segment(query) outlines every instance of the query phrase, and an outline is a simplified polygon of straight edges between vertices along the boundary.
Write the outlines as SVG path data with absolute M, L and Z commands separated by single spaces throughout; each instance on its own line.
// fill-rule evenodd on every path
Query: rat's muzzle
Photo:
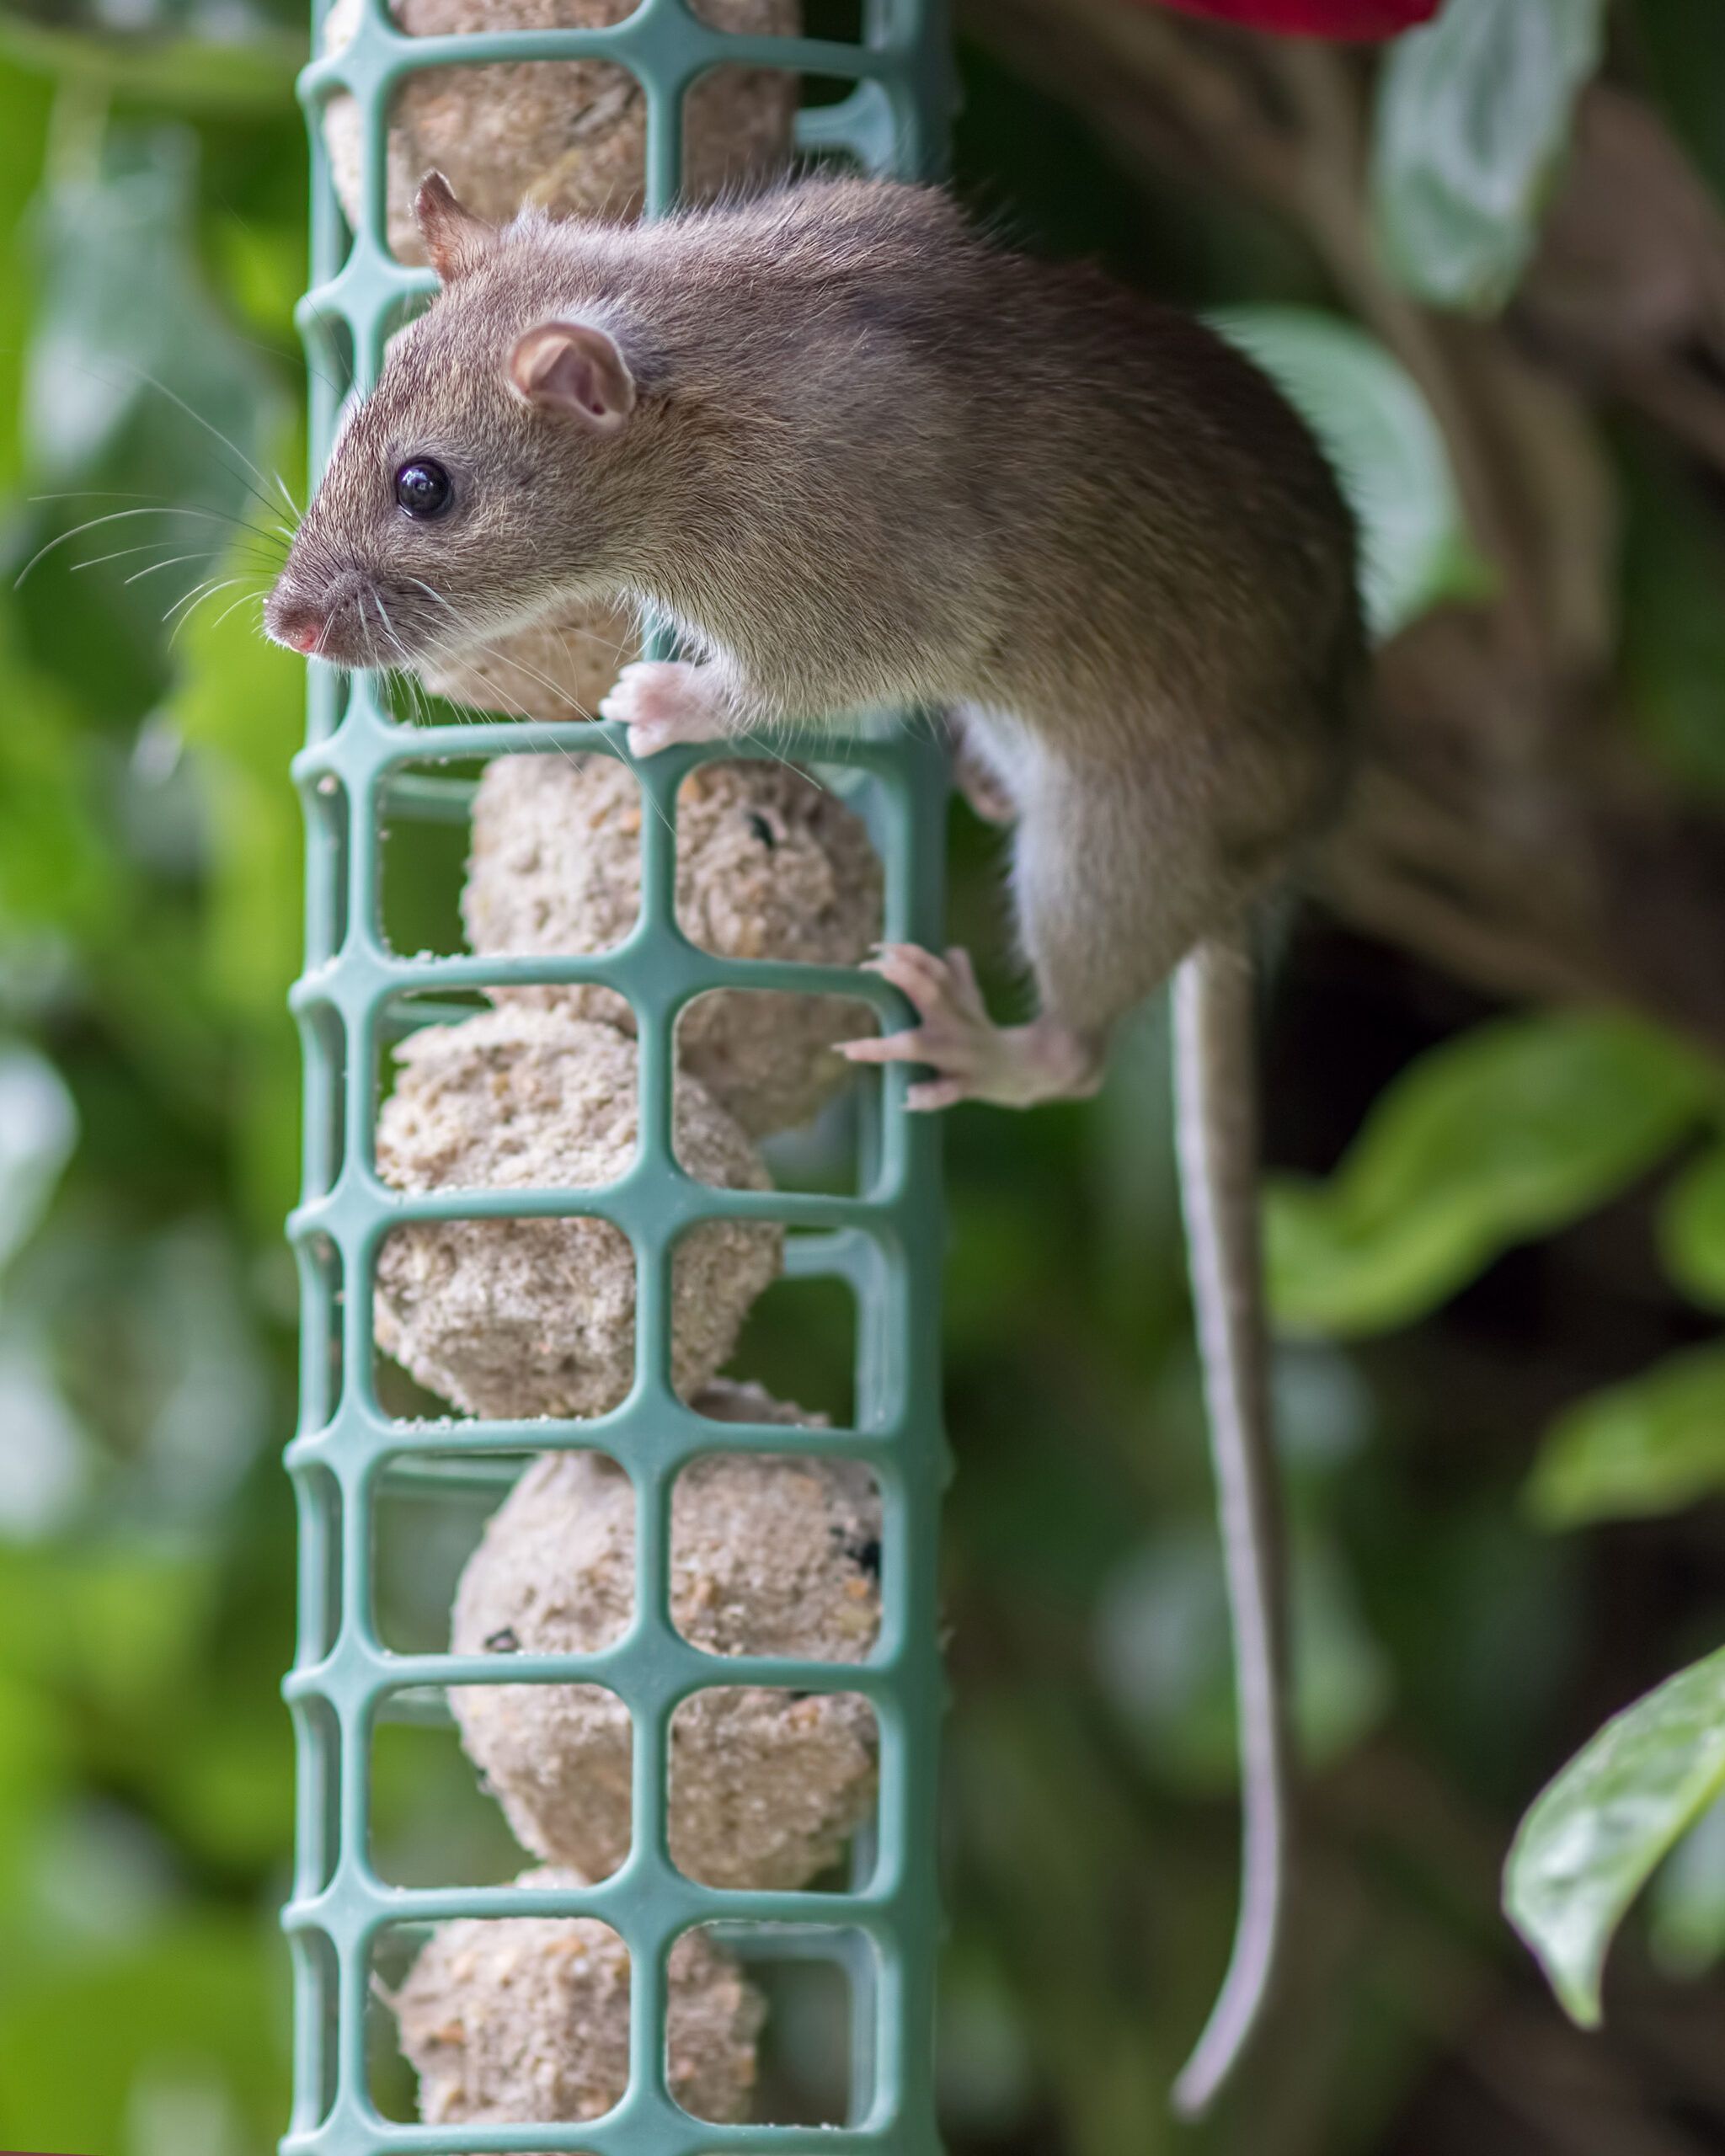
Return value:
M 272 640 L 310 656 L 319 651 L 326 625 L 324 617 L 315 609 L 282 600 L 274 594 L 266 603 L 264 619 L 266 629 Z
M 366 579 L 357 571 L 343 572 L 315 595 L 308 594 L 289 568 L 278 581 L 265 603 L 264 622 L 268 636 L 285 647 L 339 666 L 357 668 L 389 663 L 387 654 L 381 650 L 370 616 L 375 610 L 378 627 L 384 618 Z

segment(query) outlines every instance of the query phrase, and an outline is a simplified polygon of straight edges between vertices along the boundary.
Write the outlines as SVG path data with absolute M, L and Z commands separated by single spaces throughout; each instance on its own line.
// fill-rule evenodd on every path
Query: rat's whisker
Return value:
M 164 624 L 177 611 L 216 581 L 216 578 L 212 576 L 201 580 L 187 592 L 180 595 L 164 612 L 161 617 Z
M 147 515 L 170 515 L 208 517 L 214 513 L 168 506 L 131 509 L 115 511 L 84 521 L 45 543 L 29 559 L 14 580 L 13 589 L 19 589 L 35 568 L 49 555 L 89 530 L 113 522 Z
M 736 738 L 761 750 L 769 759 L 777 763 L 786 771 L 810 787 L 816 792 L 824 793 L 830 791 L 815 773 L 796 763 L 779 751 L 763 734 L 752 728 L 744 727 L 738 729 Z
M 381 672 L 391 681 L 400 681 L 408 695 L 408 717 L 418 728 L 428 722 L 425 715 L 425 707 L 419 697 L 419 686 L 408 656 L 408 648 L 397 633 L 381 590 L 362 590 L 360 596 L 360 619 L 365 619 L 365 601 L 369 599 L 377 611 L 377 623 L 403 659 L 400 666 L 384 666 Z
M 238 577 L 211 583 L 195 595 L 188 595 L 191 602 L 188 606 L 184 599 L 163 615 L 164 623 L 181 606 L 185 607 L 170 635 L 168 648 L 171 650 L 179 634 L 200 606 L 219 593 L 244 580 Z
M 406 691 L 411 723 L 422 726 L 430 724 L 429 706 L 424 698 L 423 688 L 413 670 L 410 655 L 396 629 L 380 593 L 373 590 L 361 597 L 369 596 L 376 606 L 382 627 L 403 662 L 402 667 L 386 670 L 393 677 L 400 680 Z
M 137 502 L 150 504 L 149 513 L 198 516 L 207 520 L 227 523 L 251 532 L 261 538 L 273 539 L 274 532 L 246 519 L 201 504 L 171 503 L 163 497 L 124 490 L 82 489 L 33 494 L 24 498 L 31 505 L 64 501 L 100 499 Z
M 495 711 L 502 707 L 527 731 L 536 730 L 544 723 L 538 721 L 496 682 L 488 680 L 473 659 L 489 658 L 501 661 L 504 656 L 491 644 L 472 646 L 473 658 L 464 652 L 440 654 L 439 664 L 472 675 L 488 700 L 483 704 L 476 703 L 473 708 Z M 562 754 L 569 754 L 556 744 Z
M 161 618 L 164 625 L 172 620 L 182 609 L 196 603 L 205 595 L 223 587 L 220 579 L 212 576 L 200 582 L 171 604 L 163 612 Z
M 470 647 L 474 657 L 490 659 L 500 666 L 510 667 L 547 686 L 559 701 L 569 706 L 580 721 L 590 721 L 594 715 L 568 696 L 557 683 L 493 641 Z M 537 718 L 516 702 L 515 710 L 522 721 L 531 726 L 560 723 Z M 455 662 L 484 680 L 470 659 L 451 654 Z M 497 695 L 504 693 L 494 684 L 488 684 Z
M 231 438 L 177 392 L 142 368 L 119 355 L 115 355 L 140 380 L 161 393 L 236 456 L 259 483 L 254 488 L 229 466 L 230 475 L 241 482 L 254 496 L 273 513 L 275 504 L 267 491 L 268 479 L 260 468 Z M 86 369 L 93 375 L 97 370 Z
M 580 721 L 593 722 L 596 716 L 552 677 L 524 659 L 516 652 L 502 650 L 496 643 L 493 643 L 479 648 L 500 664 L 510 666 L 543 686 Z
M 302 344 L 296 342 L 288 349 L 283 350 L 260 339 L 246 337 L 232 329 L 228 333 L 238 342 L 265 355 L 280 366 L 290 369 L 297 364 L 338 397 L 346 394 L 329 376 L 312 363 Z M 328 314 L 312 318 L 320 323 L 333 319 Z
M 587 723 L 596 723 L 596 716 L 569 696 L 561 686 L 511 654 L 500 651 L 495 640 L 471 647 L 478 658 L 489 658 L 502 665 L 515 665 L 531 677 L 540 680 Z M 487 682 L 477 665 L 458 653 L 444 656 L 440 664 L 455 665 L 462 671 L 472 675 L 490 695 L 511 706 L 515 715 L 530 731 L 536 731 L 550 723 L 535 720 L 516 700 L 507 696 L 496 682 Z M 420 579 L 409 579 L 446 611 L 459 626 L 465 627 L 453 606 Z M 579 757 L 560 741 L 553 740 L 549 745 L 575 769 L 579 767 Z M 654 802 L 654 812 L 669 831 L 674 829 L 671 819 Z M 652 796 L 643 788 L 643 798 L 652 801 Z
M 129 501 L 150 504 L 156 513 L 200 516 L 208 520 L 229 523 L 266 538 L 273 536 L 272 531 L 243 517 L 200 504 L 169 502 L 165 497 L 136 491 L 103 489 L 77 489 L 30 494 L 24 499 L 32 505 L 56 502 L 93 499 Z
M 543 685 L 583 721 L 592 721 L 595 715 L 571 696 L 558 682 L 512 653 L 504 653 L 494 642 L 472 647 L 479 655 L 492 658 L 499 664 L 510 665 Z M 422 579 L 412 577 L 409 580 L 444 609 L 461 628 L 468 627 L 452 605 Z M 451 659 L 467 671 L 478 673 L 470 663 L 451 654 Z M 535 723 L 529 714 L 517 707 L 518 715 L 530 724 Z
M 447 599 L 424 579 L 411 576 L 407 580 L 432 600 L 434 603 L 443 608 L 457 623 L 458 627 L 465 627 L 457 611 Z
M 530 738 L 537 735 L 542 741 L 558 722 L 537 720 L 513 699 L 505 699 L 513 703 L 515 713 Z M 646 787 L 639 787 L 641 798 L 649 803 L 665 829 L 675 837 L 674 821 Z M 560 755 L 574 769 L 580 769 L 582 757 L 561 741 L 553 738 L 547 744 L 550 750 Z M 473 647 L 479 656 L 490 658 L 504 665 L 517 663 L 512 655 L 500 651 L 494 643 Z M 595 715 L 582 712 L 583 719 L 587 723 L 600 723 Z M 503 695 L 495 683 L 483 684 L 495 695 Z M 457 663 L 467 666 L 467 670 L 478 672 L 466 662 L 458 659 Z M 531 752 L 544 753 L 543 748 Z M 531 674 L 533 670 L 523 668 Z
M 210 559 L 216 550 L 200 550 L 197 552 L 182 553 L 152 563 L 125 577 L 121 582 L 128 586 L 145 578 L 165 569 L 190 562 Z
M 563 685 L 513 651 L 502 651 L 495 641 L 473 648 L 503 664 L 510 666 L 545 686 L 555 698 L 582 721 L 595 722 L 597 715 L 569 693 Z M 451 603 L 421 579 L 411 577 L 409 580 L 441 606 L 461 625 L 459 615 Z M 619 654 L 622 646 L 615 648 Z
M 638 648 L 640 640 L 638 630 L 633 634 L 627 632 L 615 639 L 602 638 L 594 630 L 578 632 L 585 641 L 595 643 L 607 650 L 612 663 L 620 668 L 624 660 L 624 654 Z
M 213 622 L 212 627 L 218 628 L 240 607 L 262 599 L 264 593 L 261 586 L 256 586 L 242 593 L 239 598 L 231 603 Z
M 526 728 L 531 728 L 538 723 L 517 700 L 510 696 L 495 683 L 487 681 L 479 669 L 462 654 L 446 654 L 440 661 L 441 664 L 453 665 L 462 672 L 472 675 L 489 696 L 497 700 L 475 707 L 495 710 L 499 703 Z M 491 647 L 476 647 L 478 656 L 498 656 Z
M 638 645 L 638 638 L 628 633 L 616 639 L 602 637 L 595 630 L 577 628 L 570 623 L 553 629 L 566 655 L 569 657 L 569 640 L 572 636 L 586 643 L 595 645 L 606 653 L 613 669 L 620 669 L 625 652 L 632 650 Z
M 131 558 L 141 552 L 155 552 L 175 543 L 175 538 L 165 538 L 109 552 L 99 556 L 87 558 L 71 564 L 69 573 L 75 574 L 120 559 Z M 179 559 L 211 558 L 226 550 L 219 547 L 211 547 L 197 553 L 180 556 Z

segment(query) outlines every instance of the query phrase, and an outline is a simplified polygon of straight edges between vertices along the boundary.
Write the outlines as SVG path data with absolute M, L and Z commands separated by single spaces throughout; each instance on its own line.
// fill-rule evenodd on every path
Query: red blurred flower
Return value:
M 1340 40 L 1379 40 L 1390 37 L 1431 19 L 1438 11 L 1442 0 L 1161 0 L 1161 3 L 1189 13 L 1282 35 L 1307 35 Z

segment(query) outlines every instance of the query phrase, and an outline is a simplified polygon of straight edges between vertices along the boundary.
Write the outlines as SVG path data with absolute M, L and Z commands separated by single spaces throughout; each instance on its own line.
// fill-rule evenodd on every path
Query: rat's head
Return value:
M 426 314 L 393 342 L 373 394 L 350 411 L 265 609 L 265 628 L 275 642 L 347 667 L 410 665 L 474 648 L 581 592 L 615 581 L 638 487 L 637 442 L 645 416 L 628 360 L 597 313 L 569 305 L 569 260 L 545 246 L 548 226 L 531 216 L 501 232 L 467 212 L 439 173 L 423 184 L 415 206 L 421 232 L 444 288 Z

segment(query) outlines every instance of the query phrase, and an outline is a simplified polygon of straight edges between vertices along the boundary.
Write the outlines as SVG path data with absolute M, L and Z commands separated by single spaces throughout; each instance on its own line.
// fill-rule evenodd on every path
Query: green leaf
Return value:
M 1331 459 L 1360 525 L 1364 598 L 1372 633 L 1386 638 L 1442 599 L 1479 590 L 1487 574 L 1468 541 L 1443 437 L 1417 385 L 1386 350 L 1351 323 L 1312 310 L 1263 306 L 1220 310 L 1210 318 L 1215 328 L 1264 368 L 1305 418 Z
M 1647 1517 L 1678 1510 L 1725 1486 L 1725 1347 L 1709 1347 L 1671 1357 L 1634 1380 L 1594 1395 L 1559 1417 L 1545 1436 L 1526 1494 L 1530 1511 L 1541 1525 L 1554 1529 L 1571 1528 L 1602 1519 Z
M 1660 1966 L 1674 1977 L 1694 1978 L 1717 1965 L 1725 1956 L 1725 1797 L 1715 1801 L 1680 1843 L 1653 1883 L 1648 1913 L 1652 1945 Z
M 1375 1107 L 1348 1157 L 1327 1182 L 1288 1177 L 1271 1184 L 1267 1198 L 1267 1255 L 1272 1309 L 1289 1331 L 1323 1335 L 1365 1335 L 1407 1323 L 1437 1307 L 1509 1246 L 1556 1229 L 1596 1206 L 1651 1166 L 1707 1102 L 1713 1081 L 1701 1060 L 1664 1034 L 1621 1015 L 1566 1012 L 1493 1022 L 1427 1054 L 1397 1080 Z
M 1709 1308 L 1725 1309 L 1725 1145 L 1708 1151 L 1685 1171 L 1668 1193 L 1658 1218 L 1658 1237 L 1664 1263 L 1674 1281 L 1687 1294 Z
M 1618 1924 L 1657 1865 L 1725 1789 L 1725 1649 L 1671 1678 L 1606 1724 L 1537 1799 L 1522 1822 L 1504 1872 L 1504 1905 L 1508 1916 L 1541 1961 L 1565 2010 L 1582 2026 L 1596 2026 L 1601 2018 L 1600 1985 L 1605 1956 Z
M 1380 234 L 1389 263 L 1407 289 L 1437 305 L 1493 312 L 1510 297 L 1535 243 L 1538 218 L 1568 135 L 1573 99 L 1598 62 L 1603 34 L 1604 0 L 1450 0 L 1433 23 L 1399 40 L 1380 79 L 1371 180 Z

